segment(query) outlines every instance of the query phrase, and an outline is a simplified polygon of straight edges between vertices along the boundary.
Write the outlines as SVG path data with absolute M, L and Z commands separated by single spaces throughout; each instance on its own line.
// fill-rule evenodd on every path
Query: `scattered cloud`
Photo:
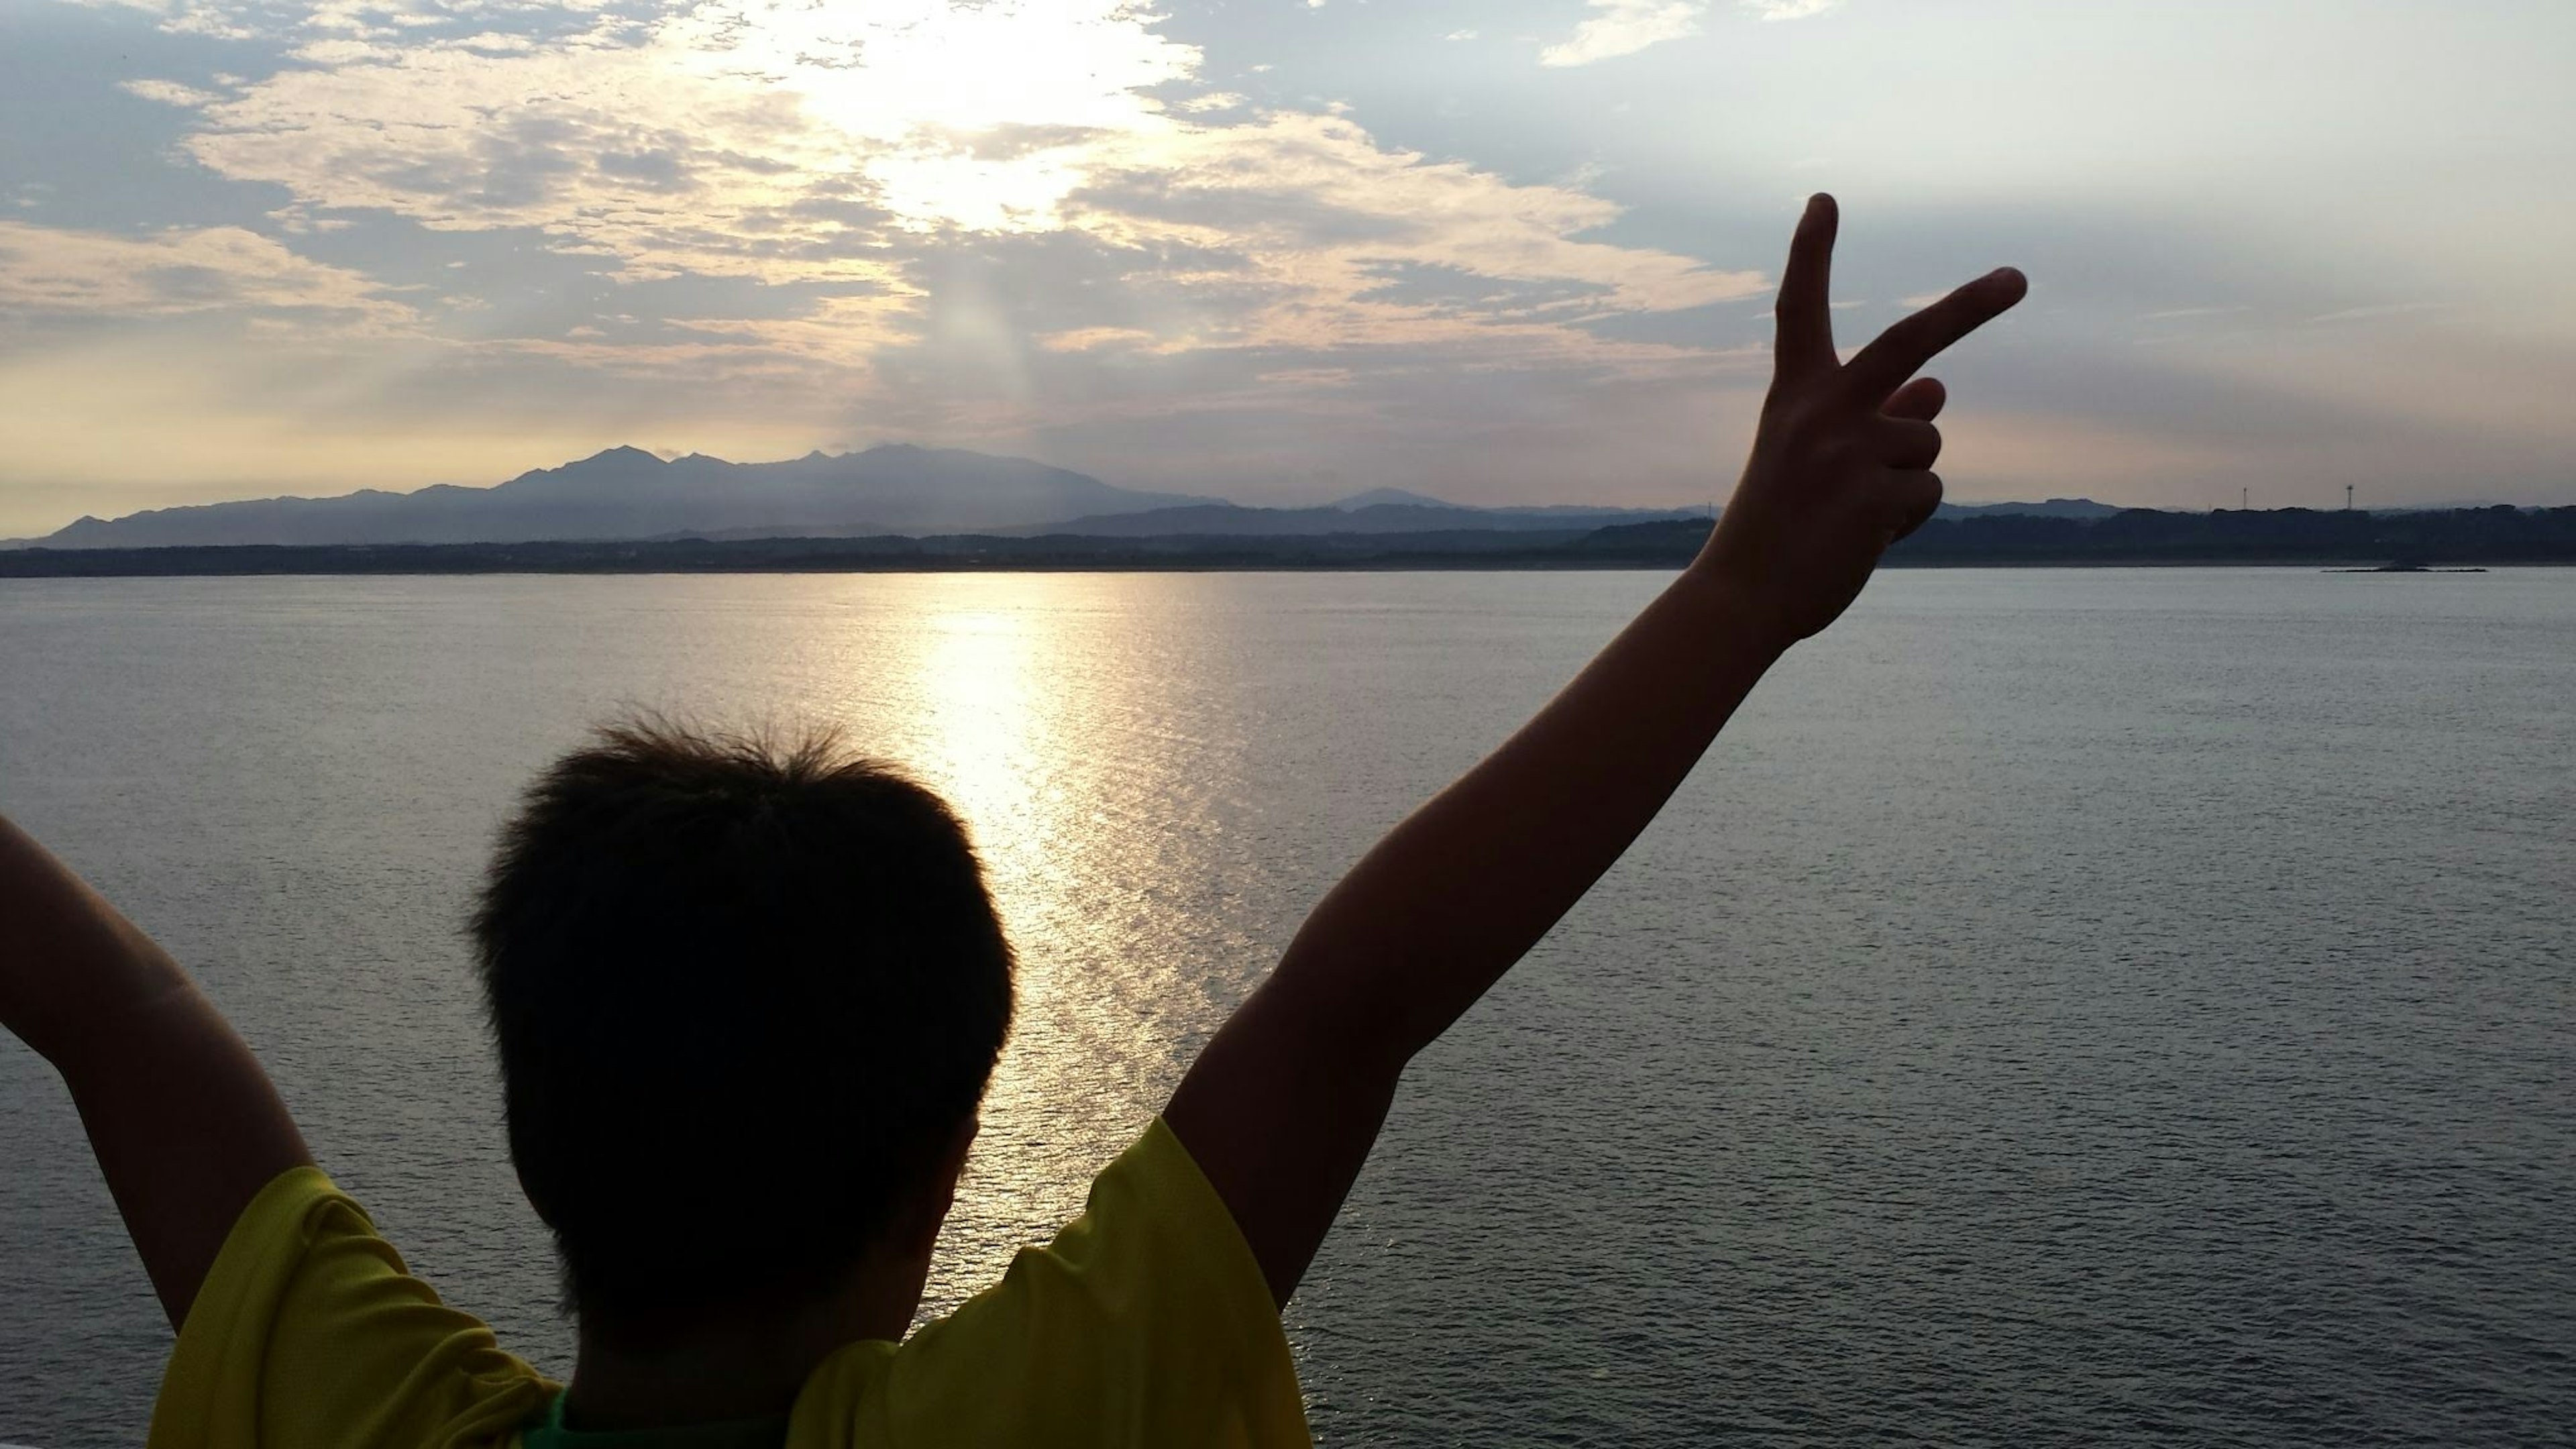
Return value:
M 1807 18 L 1825 13 L 1838 7 L 1840 0 L 1738 0 L 1739 6 L 1764 21 L 1787 21 Z
M 207 106 L 190 154 L 222 176 L 286 187 L 299 215 L 387 211 L 437 231 L 533 230 L 621 282 L 718 277 L 842 297 L 796 316 L 698 320 L 692 338 L 840 359 L 937 336 L 949 255 L 1012 236 L 1075 238 L 1118 264 L 1084 283 L 1119 316 L 1011 319 L 1022 347 L 1094 352 L 1136 331 L 1159 349 L 1440 343 L 1480 330 L 1518 355 L 1600 357 L 1607 343 L 1570 323 L 1607 313 L 1684 308 L 1759 291 L 1761 274 L 1720 270 L 1671 252 L 1586 239 L 1621 214 L 1583 184 L 1517 184 L 1469 165 L 1386 147 L 1344 113 L 1257 109 L 1242 95 L 1218 91 L 1167 104 L 1153 90 L 1196 81 L 1201 53 L 1164 37 L 1126 0 L 960 6 L 913 0 L 849 14 L 787 0 L 729 0 L 674 9 L 639 30 L 631 16 L 605 16 L 525 49 L 481 44 L 482 33 L 385 45 L 374 23 L 300 44 L 305 61 Z M 1444 268 L 1504 299 L 1535 287 L 1575 287 L 1585 304 L 1555 313 L 1388 295 L 1383 268 Z M 619 348 L 601 344 L 584 353 L 613 366 Z
M 539 228 L 569 245 L 617 256 L 637 275 L 692 271 L 763 275 L 823 270 L 881 278 L 870 258 L 878 217 L 908 229 L 1033 230 L 1053 224 L 1052 204 L 1079 181 L 1065 145 L 1034 145 L 997 155 L 972 139 L 997 133 L 1112 136 L 1172 123 L 1144 89 L 1192 77 L 1198 52 L 1160 37 L 1117 1 L 953 7 L 935 0 L 900 0 L 855 12 L 781 0 L 676 6 L 648 23 L 609 13 L 523 49 L 494 50 L 468 38 L 384 45 L 371 38 L 306 43 L 301 67 L 284 70 L 211 110 L 190 151 L 223 176 L 278 183 L 314 206 L 386 209 L 440 229 Z M 870 222 L 853 223 L 851 202 L 869 208 Z
M 1582 21 L 1567 40 L 1545 47 L 1538 56 L 1542 65 L 1558 67 L 1579 66 L 1635 53 L 1659 43 L 1696 34 L 1707 7 L 1706 0 L 1588 0 L 1596 14 Z
M 152 79 L 136 79 L 121 82 L 120 89 L 144 99 L 182 108 L 202 108 L 221 99 L 217 94 L 168 80 Z
M 301 314 L 314 326 L 339 332 L 384 334 L 407 329 L 417 320 L 414 311 L 359 273 L 310 261 L 272 240 L 239 228 L 180 229 L 133 237 L 0 220 L 0 317 L 154 318 L 227 311 Z
M 2321 324 L 2380 318 L 2437 310 L 2441 304 L 2428 301 L 2410 301 L 2348 307 L 2313 316 L 2308 319 L 2311 323 Z

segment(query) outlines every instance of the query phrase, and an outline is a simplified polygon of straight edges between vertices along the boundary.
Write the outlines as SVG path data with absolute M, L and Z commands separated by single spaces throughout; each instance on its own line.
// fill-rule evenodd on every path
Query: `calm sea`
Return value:
M 1329 1444 L 2074 1443 L 2570 1443 L 2576 1415 L 2576 570 L 2392 577 L 2179 570 L 1895 573 L 1773 675 L 1626 863 L 1416 1070 L 1336 1233 L 1287 1317 L 1319 1437 Z M 976 827 L 1026 967 L 1025 1000 L 931 1292 L 951 1304 L 1064 1219 L 1334 876 L 1406 808 L 1504 736 L 1658 587 L 1647 573 L 220 580 L 0 583 L 0 807 L 57 848 L 194 968 L 270 1065 L 323 1161 L 429 1278 L 545 1368 L 569 1366 L 545 1243 L 513 1187 L 459 932 L 468 886 L 515 789 L 594 719 L 635 704 L 728 721 L 828 719 L 947 790 Z M 62 1449 L 139 1442 L 168 1338 L 60 1089 L 29 1052 L 0 1040 L 0 1438 Z

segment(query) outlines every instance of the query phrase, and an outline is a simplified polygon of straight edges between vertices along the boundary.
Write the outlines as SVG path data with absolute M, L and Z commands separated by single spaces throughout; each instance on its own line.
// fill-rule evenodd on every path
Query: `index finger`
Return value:
M 1876 407 L 1940 352 L 2018 303 L 2027 293 L 2027 280 L 2018 270 L 2006 267 L 1959 287 L 1935 303 L 1893 324 L 1852 359 L 1843 372 L 1846 385 L 1861 399 Z
M 1831 260 L 1838 223 L 1838 206 L 1830 195 L 1819 193 L 1811 197 L 1794 235 L 1775 307 L 1775 373 L 1782 377 L 1830 369 L 1835 359 L 1829 300 Z

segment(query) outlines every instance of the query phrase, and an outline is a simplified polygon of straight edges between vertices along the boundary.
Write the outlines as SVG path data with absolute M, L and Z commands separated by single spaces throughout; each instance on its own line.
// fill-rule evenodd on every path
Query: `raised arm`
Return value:
M 1827 286 L 1837 209 L 1819 195 L 1801 220 L 1779 295 L 1775 371 L 1749 464 L 1702 554 L 1552 701 L 1497 750 L 1390 832 L 1315 908 L 1273 972 L 1212 1039 L 1167 1106 L 1165 1118 L 1227 1203 L 1282 1305 L 1295 1289 L 1374 1142 L 1402 1071 L 1556 923 L 1643 830 L 1768 666 L 1791 644 L 1828 626 L 1857 595 L 1884 549 L 1937 508 L 1940 384 L 1912 377 L 1933 355 L 2020 300 L 2026 284 L 2009 269 L 1975 281 L 1893 327 L 1844 365 L 1832 341 Z
M 181 1323 L 234 1220 L 263 1185 L 286 1169 L 310 1161 L 303 1141 L 257 1060 L 180 967 L 110 905 L 15 825 L 0 817 L 0 1023 L 54 1065 L 68 1086 L 133 1241 L 173 1327 Z

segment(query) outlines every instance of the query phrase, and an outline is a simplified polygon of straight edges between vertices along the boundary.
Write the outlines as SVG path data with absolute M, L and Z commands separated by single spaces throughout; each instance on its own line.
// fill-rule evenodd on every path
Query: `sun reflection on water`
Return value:
M 1053 721 L 1029 688 L 1030 657 L 1035 648 L 1029 616 L 996 609 L 963 609 L 940 614 L 924 622 L 927 647 L 912 684 L 927 749 L 915 762 L 975 827 L 980 849 L 1016 854 L 1025 836 L 1033 776 L 1050 744 Z
M 929 1316 L 997 1280 L 1011 1253 L 1077 1215 L 1089 1177 L 1122 1149 L 1155 1110 L 1176 1066 L 1171 962 L 1153 947 L 1160 913 L 1146 898 L 1170 861 L 1162 813 L 1189 792 L 1175 788 L 1165 680 L 1138 653 L 1125 602 L 1068 580 L 923 580 L 924 598 L 903 639 L 870 641 L 891 648 L 851 712 L 870 721 L 869 733 L 943 795 L 968 823 L 1019 958 L 1019 1017 L 983 1110 L 984 1126 L 924 1301 Z

